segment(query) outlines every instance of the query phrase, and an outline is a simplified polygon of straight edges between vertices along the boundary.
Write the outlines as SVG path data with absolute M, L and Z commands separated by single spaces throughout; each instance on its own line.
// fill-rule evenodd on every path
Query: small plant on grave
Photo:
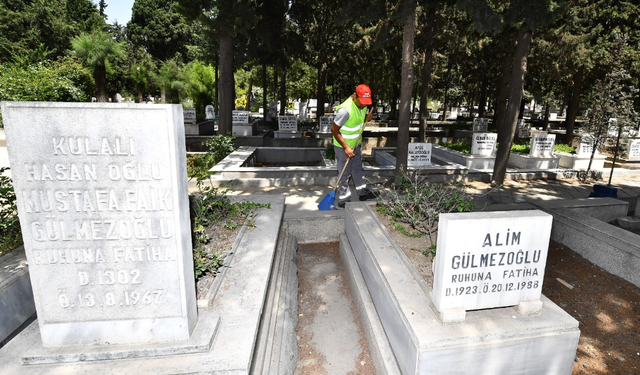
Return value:
M 423 251 L 422 254 L 427 257 L 431 256 L 431 258 L 434 258 L 436 255 L 436 248 L 437 250 L 436 244 L 431 244 L 429 248 Z
M 335 150 L 333 144 L 329 144 L 325 150 L 325 155 L 327 159 L 331 160 L 335 160 Z
M 235 150 L 233 144 L 235 137 L 230 134 L 224 135 L 217 135 L 210 138 L 203 142 L 203 146 L 208 150 L 202 154 L 193 154 L 187 155 L 187 174 L 189 178 L 194 178 L 198 181 L 207 180 L 210 176 L 210 169 Z
M 510 151 L 515 152 L 526 154 L 530 153 L 530 143 L 519 144 L 521 145 L 513 144 Z
M 251 224 L 256 208 L 270 208 L 270 204 L 264 204 L 252 202 L 232 202 L 228 195 L 229 190 L 225 186 L 219 187 L 205 185 L 203 181 L 199 181 L 197 185 L 200 193 L 190 196 L 192 228 L 194 270 L 196 279 L 206 273 L 216 274 L 218 270 L 223 264 L 223 253 L 225 249 L 209 249 L 210 237 L 207 233 L 207 229 L 219 224 L 222 229 L 233 230 L 242 225 L 245 221 Z
M 195 245 L 193 252 L 194 266 L 194 270 L 195 278 L 197 279 L 207 272 L 210 272 L 214 274 L 223 266 L 223 258 L 221 253 L 217 250 L 207 250 L 204 246 L 200 245 Z
M 428 236 L 431 243 L 435 242 L 434 234 L 437 230 L 439 215 L 443 213 L 471 211 L 474 206 L 474 197 L 465 192 L 465 186 L 461 183 L 447 184 L 433 183 L 427 182 L 424 176 L 420 176 L 416 173 L 409 175 L 406 171 L 402 171 L 390 189 L 378 199 L 376 207 L 379 212 L 390 216 L 392 220 L 408 224 L 414 230 L 422 235 Z
M 471 146 L 468 145 L 462 142 L 457 142 L 455 143 L 439 143 L 440 146 L 445 147 L 451 149 L 455 151 L 461 152 L 466 154 L 470 154 L 471 152 Z
M 554 147 L 554 151 L 559 152 L 561 152 L 571 154 L 576 154 L 576 152 L 575 148 L 570 146 L 566 144 L 555 144 Z
M 10 169 L 3 166 L 0 170 L 0 256 L 4 255 L 22 244 L 23 242 L 16 204 L 16 198 L 11 179 L 3 174 Z

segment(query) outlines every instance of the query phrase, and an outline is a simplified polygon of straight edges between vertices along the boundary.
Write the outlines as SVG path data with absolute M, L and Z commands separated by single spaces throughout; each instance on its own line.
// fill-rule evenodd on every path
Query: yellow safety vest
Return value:
M 359 136 L 361 130 L 364 125 L 367 107 L 366 106 L 361 109 L 359 109 L 353 101 L 351 96 L 336 108 L 336 113 L 339 108 L 345 108 L 349 113 L 349 119 L 340 129 L 340 133 L 350 148 L 355 149 Z M 334 146 L 342 147 L 338 141 L 333 137 Z M 360 140 L 359 145 L 361 142 L 361 138 Z

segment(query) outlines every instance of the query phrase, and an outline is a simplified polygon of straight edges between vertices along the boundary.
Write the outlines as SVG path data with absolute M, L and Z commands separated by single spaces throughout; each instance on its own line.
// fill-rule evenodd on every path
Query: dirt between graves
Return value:
M 570 249 L 552 240 L 549 249 L 542 293 L 572 316 L 579 321 L 580 338 L 573 368 L 572 375 L 603 374 L 640 374 L 640 288 L 624 280 L 601 269 Z M 429 248 L 429 240 L 425 238 L 414 238 L 404 235 L 393 228 L 388 217 L 378 214 L 381 221 L 431 288 L 433 284 L 432 263 L 431 255 L 423 256 L 423 251 Z

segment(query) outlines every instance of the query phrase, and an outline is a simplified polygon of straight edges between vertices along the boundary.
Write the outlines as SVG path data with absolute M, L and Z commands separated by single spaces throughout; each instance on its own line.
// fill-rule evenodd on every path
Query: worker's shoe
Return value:
M 350 201 L 345 201 L 343 202 L 339 202 L 338 205 L 339 208 L 345 208 L 346 203 Z
M 361 201 L 365 201 L 371 199 L 375 199 L 377 198 L 375 194 L 369 190 L 366 190 L 365 194 L 359 196 L 359 200 Z

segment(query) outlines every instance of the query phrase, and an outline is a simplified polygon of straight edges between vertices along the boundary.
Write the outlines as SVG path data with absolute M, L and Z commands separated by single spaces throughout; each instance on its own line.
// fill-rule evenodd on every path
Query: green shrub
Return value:
M 442 213 L 471 211 L 474 206 L 474 197 L 466 193 L 463 183 L 448 185 L 427 182 L 424 177 L 416 174 L 410 175 L 403 171 L 386 194 L 382 194 L 376 205 L 378 211 L 389 216 L 396 221 L 408 224 L 418 233 L 429 236 L 431 243 L 436 243 L 433 235 L 437 230 L 439 215 Z M 417 236 L 418 235 L 407 231 L 409 236 Z
M 518 145 L 514 144 L 512 145 L 511 150 L 512 152 L 516 152 L 526 154 L 530 153 L 530 143 L 526 143 Z
M 207 149 L 206 154 L 195 154 L 187 155 L 187 174 L 189 178 L 195 178 L 198 182 L 209 178 L 210 174 L 209 170 L 219 162 L 235 150 L 233 144 L 235 137 L 230 134 L 225 135 L 216 135 L 206 140 L 203 144 Z
M 0 256 L 4 255 L 22 244 L 22 238 L 19 220 L 17 212 L 16 199 L 11 179 L 3 174 L 10 168 L 2 167 L 0 170 Z
M 472 153 L 471 152 L 471 146 L 468 145 L 462 142 L 459 142 L 455 143 L 441 143 L 438 145 L 457 151 L 468 154 Z
M 575 148 L 565 144 L 555 144 L 554 147 L 554 151 L 567 153 L 571 154 L 575 154 L 576 152 Z

